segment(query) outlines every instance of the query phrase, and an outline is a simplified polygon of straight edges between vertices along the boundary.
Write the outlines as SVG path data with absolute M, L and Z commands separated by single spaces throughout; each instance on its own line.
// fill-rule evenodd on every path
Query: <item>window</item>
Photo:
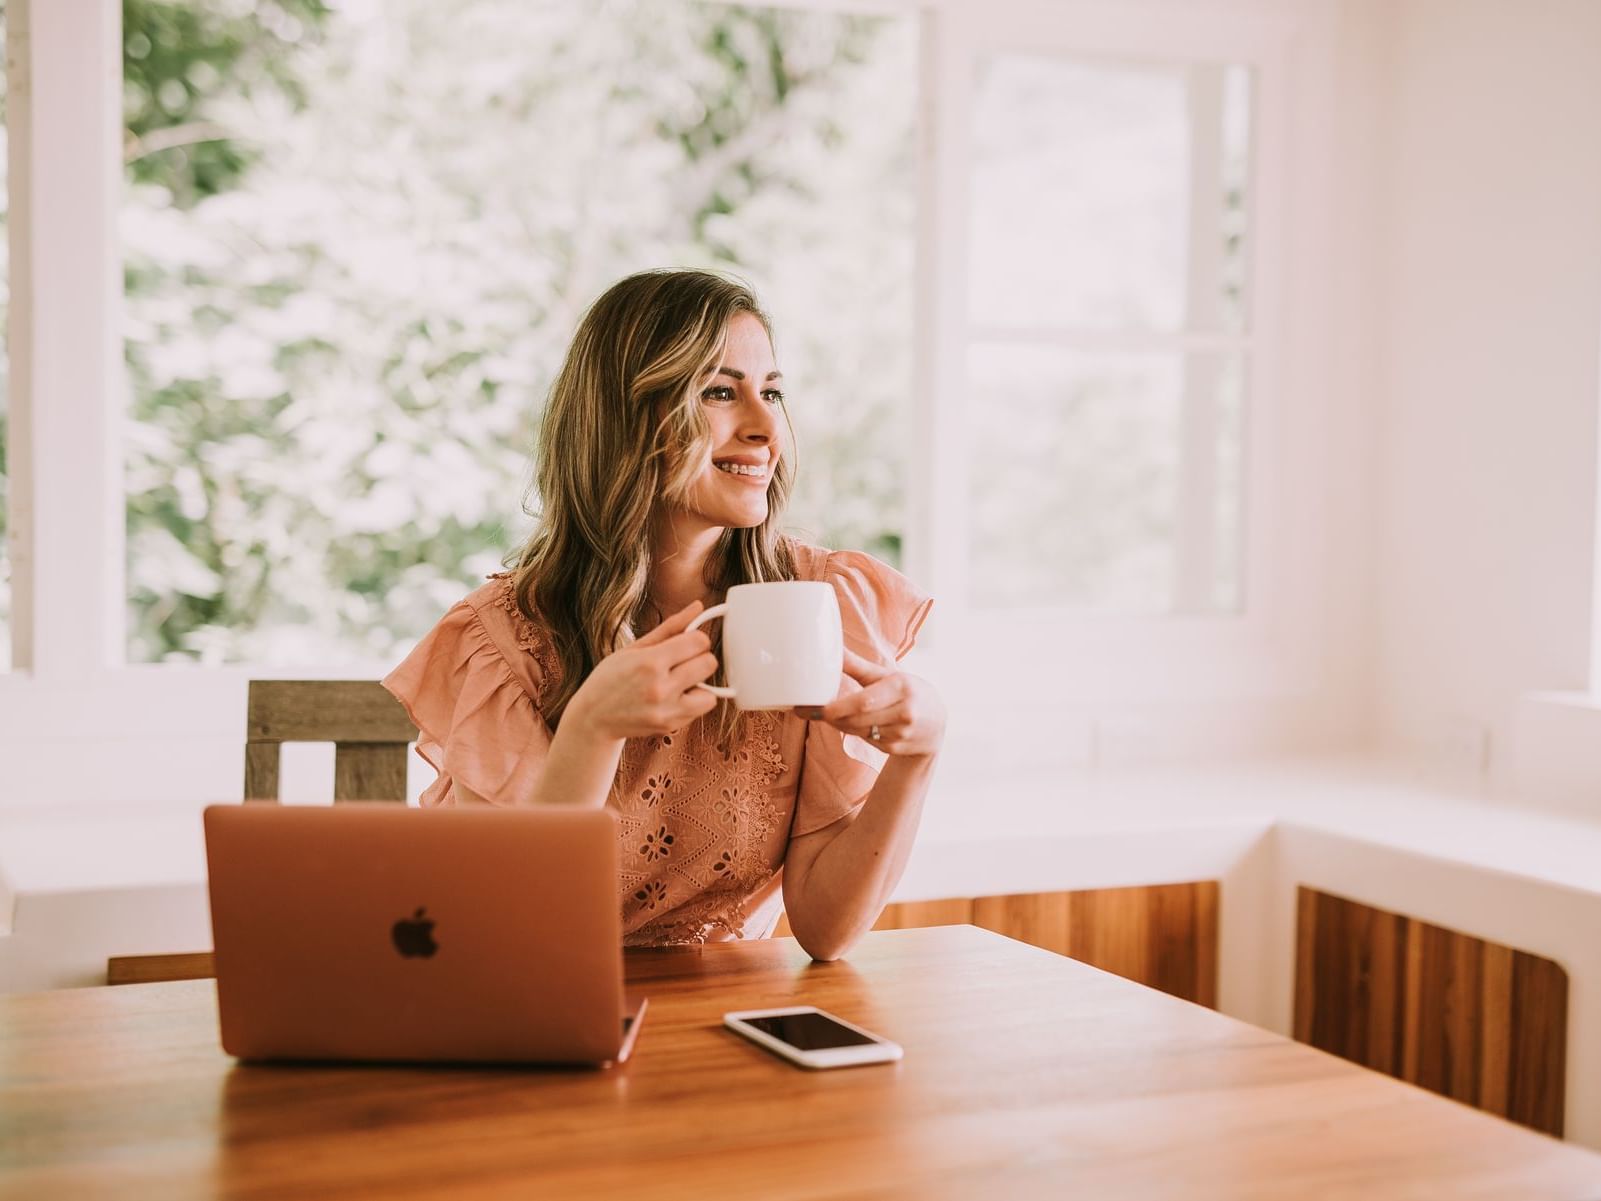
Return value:
M 900 430 L 911 420 L 911 288 L 914 242 L 916 23 L 913 18 L 649 0 L 596 6 L 585 0 L 314 4 L 307 0 L 191 0 L 125 9 L 129 195 L 122 211 L 132 417 L 127 433 L 128 659 L 293 665 L 393 659 L 523 539 L 521 507 L 538 410 L 583 305 L 612 280 L 648 265 L 710 266 L 736 270 L 771 300 L 803 465 L 792 520 L 814 538 L 899 560 L 906 501 Z
M 1250 79 L 1243 68 L 1204 64 L 1109 63 L 1085 57 L 990 52 L 977 58 L 971 117 L 966 386 L 971 603 L 981 609 L 1047 605 L 1068 610 L 1136 614 L 1233 612 L 1241 603 L 1241 472 L 1249 322 L 1245 294 Z

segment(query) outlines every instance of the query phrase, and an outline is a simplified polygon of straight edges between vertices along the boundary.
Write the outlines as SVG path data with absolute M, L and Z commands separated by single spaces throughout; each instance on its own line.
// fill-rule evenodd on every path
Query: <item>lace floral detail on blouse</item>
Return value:
M 624 941 L 632 947 L 703 941 L 719 930 L 734 938 L 743 936 L 746 902 L 780 867 L 788 811 L 771 794 L 785 767 L 778 740 L 779 719 L 766 712 L 747 713 L 747 733 L 740 746 L 726 754 L 715 748 L 715 720 L 703 719 L 676 734 L 626 741 L 617 780 L 644 780 L 625 794 L 614 793 L 611 801 L 619 815 L 620 891 L 625 927 L 636 926 Z M 672 764 L 647 775 L 647 762 Z
M 540 695 L 533 698 L 537 703 L 560 676 L 561 672 L 560 660 L 550 635 L 523 614 L 517 603 L 515 586 L 510 573 L 496 573 L 488 578 L 501 583 L 496 595 L 496 603 L 508 616 L 518 647 L 532 656 L 540 674 Z

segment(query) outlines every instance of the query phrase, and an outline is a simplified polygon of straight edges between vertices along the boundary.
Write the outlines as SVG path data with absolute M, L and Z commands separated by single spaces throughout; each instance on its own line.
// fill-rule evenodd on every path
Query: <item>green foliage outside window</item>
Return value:
M 306 664 L 395 657 L 526 535 L 522 501 L 540 404 L 583 305 L 616 277 L 645 266 L 708 264 L 751 278 L 774 309 L 802 462 L 796 514 L 803 533 L 899 559 L 911 308 L 913 32 L 908 20 L 650 1 L 587 3 L 265 0 L 127 1 L 123 9 L 129 198 L 122 211 L 132 409 L 126 437 L 130 658 Z

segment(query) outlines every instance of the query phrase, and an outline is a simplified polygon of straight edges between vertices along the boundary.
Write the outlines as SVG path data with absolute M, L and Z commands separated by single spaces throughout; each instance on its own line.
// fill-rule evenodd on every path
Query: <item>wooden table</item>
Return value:
M 752 1198 L 1296 1198 L 1601 1198 L 1601 1156 L 1527 1131 L 1266 1032 L 1032 947 L 966 926 L 872 933 L 847 962 L 813 966 L 791 940 L 628 954 L 629 979 L 653 1001 L 634 1060 L 616 1071 L 238 1066 L 219 1050 L 212 982 L 198 981 L 0 997 L 0 1198 L 187 1197 L 747 1199 Z M 799 1002 L 822 1005 L 904 1044 L 903 1063 L 815 1073 L 794 1068 L 719 1028 L 725 1010 Z

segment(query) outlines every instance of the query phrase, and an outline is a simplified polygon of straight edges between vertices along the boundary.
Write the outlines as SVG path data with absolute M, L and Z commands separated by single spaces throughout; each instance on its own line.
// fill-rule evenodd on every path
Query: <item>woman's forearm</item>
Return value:
M 856 818 L 817 852 L 797 878 L 786 867 L 785 900 L 791 928 L 803 948 L 816 959 L 831 960 L 840 957 L 872 926 L 901 877 L 913 845 L 934 766 L 934 755 L 889 758 Z
M 587 808 L 599 808 L 606 802 L 615 779 L 624 742 L 596 730 L 588 720 L 580 698 L 575 696 L 555 731 L 545 765 L 530 801 L 534 805 L 574 805 Z

